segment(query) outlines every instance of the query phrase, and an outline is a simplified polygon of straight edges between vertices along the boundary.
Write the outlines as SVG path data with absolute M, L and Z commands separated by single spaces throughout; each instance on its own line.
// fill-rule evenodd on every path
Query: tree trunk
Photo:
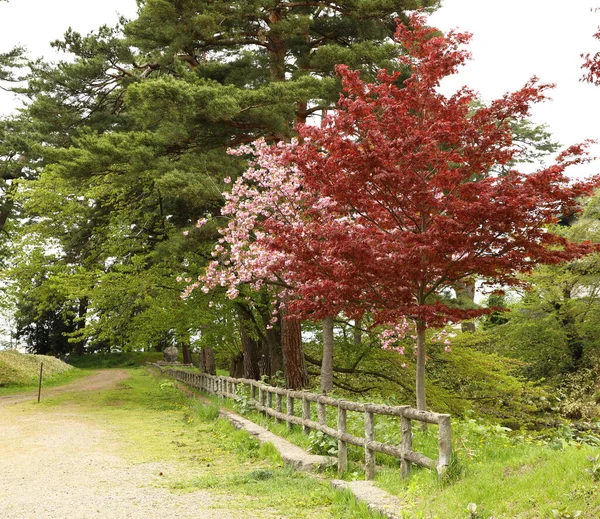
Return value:
M 199 352 L 198 365 L 199 370 L 203 373 L 207 373 L 206 359 L 205 356 L 204 352 L 204 348 L 201 348 Z
M 426 402 L 425 381 L 426 346 L 426 326 L 424 322 L 418 319 L 416 323 L 417 331 L 417 357 L 416 380 L 416 392 L 417 410 L 427 410 Z
M 187 364 L 190 365 L 194 362 L 192 362 L 192 358 L 189 346 L 189 339 L 182 338 L 179 342 L 179 345 L 182 351 L 183 359 L 183 364 Z
M 287 319 L 283 315 L 281 328 L 282 334 L 282 349 L 284 365 L 284 375 L 288 389 L 303 389 L 308 383 L 308 376 L 304 360 L 302 348 L 301 328 L 300 321 L 294 318 Z
M 83 297 L 79 300 L 78 311 L 78 319 L 76 325 L 77 331 L 82 331 L 85 327 L 85 317 L 87 313 L 88 301 L 88 297 Z M 76 354 L 78 356 L 83 356 L 85 348 L 85 341 L 81 336 L 75 346 Z
M 281 10 L 277 8 L 269 10 L 269 39 L 267 47 L 269 54 L 269 65 L 271 81 L 285 81 L 285 44 L 280 25 L 282 18 Z
M 333 361 L 334 339 L 334 324 L 333 317 L 327 317 L 322 321 L 323 329 L 323 355 L 321 367 L 321 390 L 323 393 L 327 393 L 333 390 Z
M 281 341 L 282 337 L 281 328 L 281 317 L 278 313 L 277 319 L 275 323 L 271 323 L 272 315 L 270 310 L 272 306 L 271 301 L 267 293 L 263 292 L 261 299 L 261 304 L 258 308 L 258 312 L 261 318 L 265 333 L 262 338 L 263 346 L 263 354 L 267 356 L 268 364 L 268 370 L 265 374 L 271 377 L 275 376 L 278 372 L 283 372 L 283 362 Z
M 356 319 L 355 318 L 354 323 L 353 338 L 354 344 L 358 346 L 362 344 L 362 319 Z
M 230 368 L 230 376 L 233 378 L 243 378 L 244 374 L 243 359 L 243 352 L 234 357 L 231 361 Z
M 205 372 L 211 375 L 216 375 L 216 367 L 214 353 L 213 349 L 209 347 L 202 348 L 202 354 L 204 358 Z
M 255 325 L 251 314 L 251 310 L 241 303 L 236 303 L 236 310 L 239 318 L 240 332 L 243 354 L 244 378 L 256 380 L 260 379 L 259 361 L 260 357 L 260 342 L 251 335 Z
M 460 280 L 454 284 L 454 289 L 456 293 L 457 300 L 461 303 L 469 307 L 475 307 L 475 277 L 468 277 Z M 471 321 L 466 321 L 461 323 L 461 331 L 471 333 L 475 332 L 475 323 Z

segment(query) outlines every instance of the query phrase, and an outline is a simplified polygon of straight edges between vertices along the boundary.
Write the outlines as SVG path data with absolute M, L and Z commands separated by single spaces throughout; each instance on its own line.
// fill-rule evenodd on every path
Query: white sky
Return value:
M 536 107 L 533 118 L 535 122 L 548 124 L 555 139 L 565 145 L 600 136 L 600 88 L 579 82 L 582 73 L 580 53 L 600 50 L 600 43 L 591 37 L 600 23 L 600 13 L 594 14 L 589 9 L 600 4 L 598 0 L 458 0 L 443 0 L 443 6 L 431 17 L 431 23 L 444 30 L 455 28 L 473 33 L 473 39 L 469 48 L 474 58 L 458 76 L 447 80 L 443 88 L 454 89 L 465 84 L 479 91 L 484 100 L 490 100 L 510 91 L 520 88 L 531 76 L 536 75 L 545 83 L 556 83 L 557 87 L 552 94 L 553 100 Z M 8 4 L 0 1 L 0 51 L 5 51 L 18 44 L 26 46 L 30 55 L 52 57 L 49 42 L 60 38 L 68 27 L 85 34 L 104 24 L 115 25 L 119 13 L 133 19 L 136 13 L 136 0 L 10 0 Z M 10 95 L 0 92 L 0 113 L 7 113 L 16 106 Z M 600 171 L 600 162 L 597 167 L 587 167 L 579 172 Z M 600 156 L 600 145 L 593 150 Z
M 456 89 L 464 84 L 479 92 L 483 99 L 488 101 L 502 96 L 505 92 L 517 90 L 530 78 L 535 75 L 544 83 L 555 83 L 556 87 L 551 93 L 552 100 L 535 107 L 532 118 L 535 122 L 547 124 L 555 140 L 564 145 L 570 145 L 589 138 L 600 139 L 600 87 L 578 81 L 582 75 L 580 54 L 600 50 L 600 43 L 592 37 L 600 23 L 600 13 L 591 13 L 591 8 L 600 4 L 597 0 L 572 0 L 568 2 L 556 0 L 443 0 L 443 6 L 430 19 L 431 24 L 445 31 L 455 28 L 474 34 L 469 48 L 473 58 L 458 75 L 447 80 L 443 87 Z M 597 165 L 580 166 L 578 175 L 600 171 L 600 161 Z M 593 153 L 600 156 L 600 146 L 594 146 Z

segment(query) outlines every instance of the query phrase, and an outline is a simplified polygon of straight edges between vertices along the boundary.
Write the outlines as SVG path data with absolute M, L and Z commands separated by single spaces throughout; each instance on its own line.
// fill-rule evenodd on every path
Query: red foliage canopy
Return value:
M 513 171 L 503 175 L 493 174 L 494 166 L 505 165 L 517 154 L 508 122 L 528 116 L 531 105 L 544 100 L 549 86 L 532 79 L 523 88 L 485 106 L 474 105 L 477 94 L 465 87 L 449 98 L 439 93 L 440 80 L 455 71 L 469 56 L 460 46 L 470 40 L 467 34 L 452 32 L 446 35 L 426 26 L 424 15 L 415 14 L 409 26 L 399 25 L 396 37 L 407 52 L 401 59 L 412 75 L 399 86 L 400 75 L 381 71 L 375 83 L 366 83 L 344 65 L 337 67 L 345 88 L 335 114 L 325 119 L 321 127 L 305 126 L 300 129 L 300 144 L 291 147 L 282 159 L 300 170 L 304 191 L 323 201 L 305 215 L 303 229 L 272 219 L 264 223 L 267 231 L 274 237 L 271 244 L 288 255 L 286 267 L 290 269 L 298 297 L 290 303 L 293 312 L 314 318 L 345 312 L 373 311 L 380 322 L 395 322 L 403 315 L 431 327 L 471 317 L 481 312 L 447 306 L 436 297 L 440 290 L 467 276 L 477 275 L 496 283 L 508 285 L 519 283 L 517 274 L 531 270 L 537 264 L 551 264 L 573 259 L 591 251 L 591 245 L 570 243 L 564 237 L 548 232 L 547 225 L 579 208 L 577 198 L 590 193 L 599 181 L 570 182 L 564 171 L 571 164 L 586 160 L 584 145 L 573 146 L 561 154 L 554 165 L 529 175 Z

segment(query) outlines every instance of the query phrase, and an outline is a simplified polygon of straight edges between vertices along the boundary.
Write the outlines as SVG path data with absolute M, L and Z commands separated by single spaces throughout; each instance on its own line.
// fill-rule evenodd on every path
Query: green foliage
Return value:
M 588 457 L 588 459 L 592 465 L 590 468 L 586 469 L 586 472 L 591 475 L 593 479 L 596 483 L 600 481 L 600 461 L 599 463 L 600 456 L 597 455 L 593 457 Z
M 464 416 L 466 412 L 473 411 L 479 416 L 509 424 L 515 429 L 543 418 L 549 407 L 549 397 L 548 390 L 524 379 L 520 373 L 526 365 L 522 362 L 491 352 L 496 336 L 491 333 L 479 332 L 474 334 L 462 333 L 453 338 L 451 352 L 445 352 L 437 343 L 430 347 L 429 375 L 430 385 L 430 401 L 433 408 L 440 412 L 448 412 L 455 416 Z
M 598 405 L 600 401 L 600 393 L 598 389 L 597 374 L 597 369 L 583 368 L 576 372 L 565 375 L 561 380 L 554 395 L 557 409 L 561 415 L 569 419 L 576 419 L 591 420 L 598 419 L 599 415 L 599 410 Z
M 308 451 L 314 454 L 330 456 L 337 456 L 338 450 L 338 443 L 336 439 L 331 437 L 320 431 L 313 431 L 308 435 L 309 444 Z
M 73 366 L 84 369 L 98 369 L 105 368 L 128 367 L 145 366 L 146 364 L 164 360 L 164 355 L 160 352 L 117 352 L 113 353 L 100 353 L 88 354 L 81 356 L 71 356 L 68 361 Z

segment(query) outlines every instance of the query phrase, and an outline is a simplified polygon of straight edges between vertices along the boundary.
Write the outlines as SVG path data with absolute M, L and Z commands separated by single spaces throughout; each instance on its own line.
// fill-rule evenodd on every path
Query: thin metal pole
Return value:
M 41 395 L 42 378 L 43 374 L 43 361 L 40 366 L 39 384 L 38 389 L 38 398 L 37 402 L 40 403 Z

